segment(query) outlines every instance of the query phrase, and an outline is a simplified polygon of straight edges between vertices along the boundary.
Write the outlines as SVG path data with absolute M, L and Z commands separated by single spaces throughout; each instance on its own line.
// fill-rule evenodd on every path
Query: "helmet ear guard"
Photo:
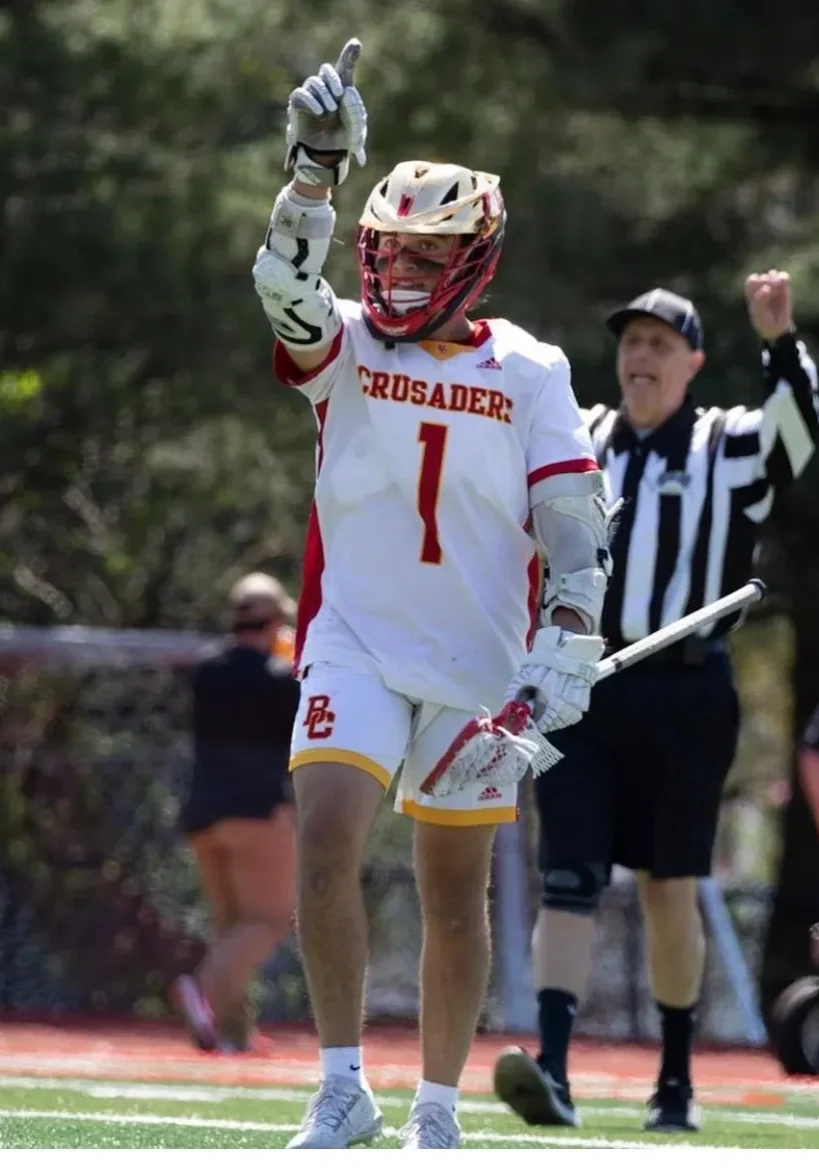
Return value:
M 458 312 L 474 303 L 495 274 L 503 240 L 506 218 L 498 177 L 484 172 L 473 172 L 457 165 L 413 162 L 401 164 L 374 187 L 358 225 L 357 248 L 364 320 L 373 337 L 386 342 L 416 342 L 430 336 Z M 390 288 L 388 253 L 380 246 L 383 235 L 456 236 L 458 240 L 441 267 L 439 278 L 424 305 L 400 311 L 384 296 L 384 287 Z M 388 264 L 386 275 L 382 270 L 385 259 Z

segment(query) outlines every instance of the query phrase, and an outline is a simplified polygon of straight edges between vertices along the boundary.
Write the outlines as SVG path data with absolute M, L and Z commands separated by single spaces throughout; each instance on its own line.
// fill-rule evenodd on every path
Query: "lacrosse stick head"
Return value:
M 532 720 L 531 708 L 525 702 L 514 700 L 506 704 L 495 718 L 487 711 L 472 719 L 460 732 L 421 786 L 421 792 L 443 797 L 453 795 L 477 784 L 490 785 L 502 792 L 518 785 L 530 769 L 535 777 L 562 759 L 562 754 L 543 737 Z

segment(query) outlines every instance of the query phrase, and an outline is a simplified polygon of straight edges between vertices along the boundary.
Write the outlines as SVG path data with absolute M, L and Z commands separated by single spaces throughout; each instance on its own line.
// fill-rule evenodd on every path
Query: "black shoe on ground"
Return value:
M 666 1132 L 699 1131 L 701 1124 L 701 1111 L 694 1099 L 691 1084 L 673 1079 L 658 1083 L 654 1094 L 648 1103 L 649 1109 L 644 1126 L 645 1131 Z
M 529 1125 L 578 1127 L 580 1120 L 572 1100 L 568 1083 L 557 1080 L 520 1047 L 515 1046 L 503 1050 L 496 1060 L 494 1071 L 494 1088 L 498 1097 Z

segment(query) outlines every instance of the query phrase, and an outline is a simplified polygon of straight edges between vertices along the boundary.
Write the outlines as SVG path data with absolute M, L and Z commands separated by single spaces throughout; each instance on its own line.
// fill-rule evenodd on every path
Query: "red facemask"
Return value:
M 476 301 L 493 276 L 500 256 L 505 220 L 502 216 L 493 231 L 486 235 L 463 235 L 442 262 L 421 254 L 416 261 L 421 271 L 437 271 L 437 280 L 427 293 L 417 297 L 424 302 L 416 307 L 395 303 L 390 293 L 409 287 L 409 279 L 395 278 L 393 272 L 396 250 L 382 246 L 382 239 L 395 234 L 358 226 L 357 249 L 362 301 L 366 322 L 371 332 L 380 339 L 410 342 L 421 340 L 436 331 L 459 310 L 466 309 Z

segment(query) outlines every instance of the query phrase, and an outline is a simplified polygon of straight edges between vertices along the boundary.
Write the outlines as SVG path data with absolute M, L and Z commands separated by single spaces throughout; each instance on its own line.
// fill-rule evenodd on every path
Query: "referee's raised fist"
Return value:
M 755 330 L 764 341 L 773 342 L 793 328 L 792 303 L 790 277 L 787 272 L 771 270 L 765 273 L 752 273 L 745 280 L 745 294 L 750 320 Z

